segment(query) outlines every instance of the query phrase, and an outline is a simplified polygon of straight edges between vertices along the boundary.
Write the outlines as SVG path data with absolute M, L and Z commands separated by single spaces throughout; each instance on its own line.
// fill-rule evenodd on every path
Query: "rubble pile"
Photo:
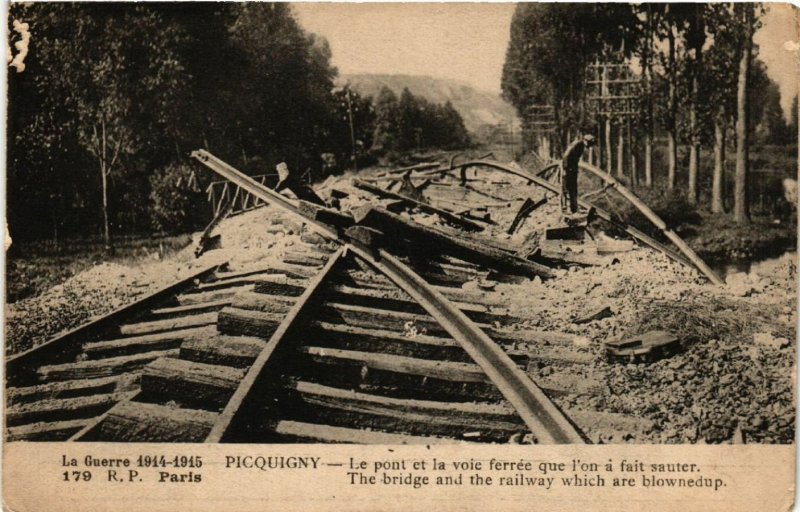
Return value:
M 636 442 L 677 443 L 752 441 L 784 444 L 794 440 L 794 406 L 793 383 L 797 318 L 796 261 L 787 257 L 767 272 L 731 275 L 724 286 L 712 286 L 694 270 L 650 248 L 637 247 L 632 250 L 597 257 L 594 265 L 555 269 L 556 278 L 492 284 L 492 295 L 499 296 L 512 316 L 527 318 L 515 328 L 573 333 L 575 346 L 595 355 L 592 371 L 600 372 L 608 387 L 602 396 L 585 396 L 585 403 L 603 411 L 625 413 L 652 420 L 654 426 L 647 439 L 638 438 Z M 511 236 L 505 232 L 526 196 L 538 201 L 545 193 L 497 171 L 467 172 L 469 190 L 461 193 L 466 207 L 472 201 L 495 204 L 488 209 L 495 224 L 489 224 L 481 235 L 517 245 L 521 251 L 543 239 L 544 230 L 559 223 L 559 198 L 553 196 L 527 218 L 521 229 Z M 669 331 L 680 339 L 681 349 L 677 355 L 650 363 L 618 364 L 606 362 L 604 342 L 656 330 Z M 368 194 L 348 188 L 345 178 L 336 187 L 353 193 L 343 201 L 351 208 L 376 199 Z M 403 214 L 429 226 L 445 225 L 438 217 L 410 210 Z M 480 289 L 478 281 L 465 284 L 465 288 Z M 441 189 L 430 188 L 426 195 L 437 196 Z M 585 316 L 599 312 L 597 319 L 582 321 Z M 613 439 L 595 439 L 594 442 L 620 442 Z M 448 188 L 447 197 L 456 195 Z
M 505 306 L 510 317 L 522 319 L 511 328 L 572 333 L 575 347 L 594 357 L 588 371 L 600 375 L 605 387 L 603 393 L 571 399 L 582 402 L 558 404 L 632 415 L 653 422 L 652 430 L 634 442 L 680 443 L 749 441 L 787 444 L 794 440 L 794 402 L 793 385 L 797 316 L 797 262 L 789 257 L 770 269 L 769 275 L 735 274 L 728 277 L 726 285 L 712 286 L 694 270 L 650 248 L 620 244 L 620 252 L 600 253 L 591 238 L 580 244 L 589 256 L 588 263 L 561 262 L 553 267 L 554 279 L 518 279 L 511 282 L 494 282 L 488 272 L 464 285 L 465 289 L 481 290 Z M 302 222 L 276 207 L 265 207 L 225 219 L 215 230 L 221 237 L 220 247 L 194 260 L 191 246 L 167 261 L 131 267 L 101 265 L 80 274 L 40 296 L 13 304 L 7 313 L 9 352 L 24 350 L 68 327 L 72 327 L 215 262 L 229 261 L 236 269 L 265 267 L 272 261 L 279 261 L 308 235 Z M 480 207 L 491 217 L 478 237 L 515 247 L 524 256 L 544 239 L 544 230 L 560 223 L 559 199 L 554 196 L 532 212 L 513 235 L 506 232 L 526 198 L 536 202 L 546 194 L 518 178 L 495 171 L 468 172 L 466 190 L 454 176 L 440 179 L 423 192 L 427 201 L 457 213 Z M 622 363 L 608 362 L 603 342 L 622 339 L 651 331 L 668 331 L 681 341 L 678 353 L 654 362 Z M 352 186 L 350 175 L 327 179 L 317 191 L 324 198 L 335 197 L 344 213 L 369 202 L 386 206 L 393 203 Z M 408 208 L 400 214 L 427 226 L 446 226 L 439 216 Z M 379 169 L 358 174 L 384 188 L 390 183 Z M 599 438 L 594 442 L 618 442 L 627 440 Z M 536 368 L 541 375 L 558 369 Z M 594 237 L 610 240 L 595 228 Z

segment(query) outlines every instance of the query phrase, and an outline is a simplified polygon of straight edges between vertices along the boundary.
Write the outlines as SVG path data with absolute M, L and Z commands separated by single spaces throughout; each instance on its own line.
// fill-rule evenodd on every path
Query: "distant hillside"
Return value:
M 468 85 L 451 80 L 434 78 L 427 76 L 365 74 L 343 75 L 339 80 L 343 82 L 348 81 L 359 94 L 375 98 L 382 87 L 387 86 L 399 96 L 403 89 L 407 88 L 414 94 L 436 103 L 443 103 L 450 100 L 454 107 L 461 115 L 469 132 L 475 133 L 481 125 L 507 123 L 512 119 L 517 130 L 518 123 L 514 109 L 497 95 L 477 90 Z

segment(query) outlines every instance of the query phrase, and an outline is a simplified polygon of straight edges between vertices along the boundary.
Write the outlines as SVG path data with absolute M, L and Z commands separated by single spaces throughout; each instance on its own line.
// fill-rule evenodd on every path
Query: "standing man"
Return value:
M 595 137 L 590 134 L 585 134 L 580 138 L 571 143 L 563 155 L 561 166 L 561 180 L 562 184 L 561 203 L 562 212 L 576 213 L 578 210 L 578 167 L 584 151 L 587 147 L 591 147 L 595 145 Z

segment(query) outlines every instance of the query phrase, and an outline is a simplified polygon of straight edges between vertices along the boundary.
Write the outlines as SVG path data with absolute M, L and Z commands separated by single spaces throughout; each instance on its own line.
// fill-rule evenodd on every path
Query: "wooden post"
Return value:
M 606 157 L 605 166 L 606 164 L 605 170 L 610 173 L 612 170 L 612 125 L 610 117 L 607 116 L 605 120 L 605 149 Z
M 617 167 L 617 171 L 616 173 L 618 177 L 624 177 L 624 154 L 625 146 L 624 131 L 621 119 L 618 125 L 618 134 L 617 157 L 616 161 Z
M 606 155 L 606 161 L 605 163 L 607 172 L 612 172 L 612 123 L 610 115 L 607 113 L 605 120 L 605 133 Z M 601 86 L 601 96 L 609 96 L 608 76 L 609 72 L 608 67 L 604 66 L 602 71 Z
M 636 164 L 636 157 L 631 127 L 631 119 L 629 115 L 627 118 L 626 128 L 628 143 L 627 148 L 631 185 L 638 185 L 638 180 Z

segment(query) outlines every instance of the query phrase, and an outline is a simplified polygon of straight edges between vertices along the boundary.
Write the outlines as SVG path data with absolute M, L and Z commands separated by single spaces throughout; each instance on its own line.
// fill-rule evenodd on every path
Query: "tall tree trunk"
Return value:
M 100 167 L 102 187 L 102 204 L 104 228 L 103 233 L 104 245 L 106 250 L 111 248 L 110 234 L 108 212 L 108 171 L 107 164 L 108 160 L 106 123 L 104 117 L 101 121 L 101 139 L 102 146 L 100 158 Z
M 101 162 L 100 169 L 102 180 L 102 199 L 103 221 L 104 225 L 103 236 L 104 244 L 106 249 L 110 249 L 111 245 L 110 240 L 110 236 L 108 212 L 108 195 L 107 191 L 108 187 L 108 179 L 105 164 Z
M 602 153 L 603 149 L 602 140 L 602 124 L 598 118 L 596 125 L 595 142 L 594 150 L 596 162 L 597 163 L 593 164 L 602 169 Z
M 698 177 L 699 155 L 699 145 L 692 143 L 690 147 L 688 184 L 687 197 L 689 204 L 696 204 L 698 196 L 698 188 L 697 183 Z
M 634 143 L 634 138 L 632 134 L 631 123 L 630 117 L 628 117 L 626 123 L 626 135 L 628 140 L 627 151 L 627 159 L 629 163 L 629 170 L 631 185 L 639 185 L 639 179 L 637 169 L 636 153 Z
M 687 197 L 690 204 L 696 204 L 698 197 L 698 176 L 700 164 L 700 137 L 698 123 L 699 81 L 699 75 L 702 68 L 702 48 L 705 38 L 705 28 L 702 4 L 695 4 L 695 14 L 692 24 L 692 44 L 693 55 L 690 68 L 691 76 L 691 84 L 689 112 L 690 124 L 689 180 Z
M 604 162 L 605 166 L 604 170 L 611 175 L 613 169 L 612 166 L 612 132 L 611 134 L 612 126 L 610 115 L 606 115 L 605 120 L 604 134 L 605 142 L 605 149 L 606 157 Z M 608 82 L 609 78 L 609 68 L 604 65 L 601 78 L 601 95 L 604 96 L 610 95 Z
M 712 213 L 724 213 L 723 192 L 724 176 L 725 154 L 725 137 L 724 114 L 722 114 L 715 119 L 714 130 L 714 167 L 712 179 L 712 192 L 711 209 Z
M 616 172 L 617 176 L 622 177 L 624 176 L 624 160 L 625 142 L 623 126 L 620 121 L 618 128 L 617 160 L 616 162 L 617 166 Z
M 644 73 L 646 101 L 645 112 L 645 141 L 644 154 L 645 176 L 645 187 L 652 187 L 653 180 L 652 169 L 653 133 L 653 111 L 651 90 L 652 68 L 652 44 L 653 38 L 651 12 L 648 3 L 647 20 L 647 35 L 644 65 Z
M 645 142 L 644 155 L 645 163 L 645 186 L 649 188 L 653 186 L 652 159 L 652 153 L 653 145 L 652 132 L 650 128 L 646 133 Z
M 675 71 L 676 61 L 675 35 L 671 26 L 668 33 L 669 53 L 669 63 L 668 118 L 667 136 L 668 140 L 668 179 L 667 184 L 668 190 L 673 190 L 675 186 L 677 161 L 676 126 L 676 81 L 677 79 Z
M 699 153 L 700 149 L 697 134 L 697 111 L 695 99 L 697 92 L 697 81 L 696 77 L 692 79 L 692 98 L 689 115 L 690 121 L 690 149 L 689 160 L 687 197 L 689 204 L 696 204 L 698 196 L 698 190 L 697 183 L 698 179 L 699 157 Z
M 674 190 L 676 178 L 677 154 L 677 148 L 675 135 L 673 131 L 669 130 L 667 133 L 667 147 L 668 167 L 667 186 L 668 190 Z
M 739 223 L 748 223 L 750 219 L 747 185 L 749 170 L 749 148 L 748 133 L 749 129 L 748 108 L 748 79 L 751 57 L 752 43 L 753 6 L 749 4 L 743 4 L 745 29 L 747 34 L 743 37 L 742 51 L 739 66 L 737 93 L 736 150 L 736 163 L 734 197 L 734 220 Z
M 605 124 L 605 144 L 606 160 L 605 164 L 606 166 L 605 171 L 610 174 L 612 171 L 612 125 L 610 117 L 606 117 Z

